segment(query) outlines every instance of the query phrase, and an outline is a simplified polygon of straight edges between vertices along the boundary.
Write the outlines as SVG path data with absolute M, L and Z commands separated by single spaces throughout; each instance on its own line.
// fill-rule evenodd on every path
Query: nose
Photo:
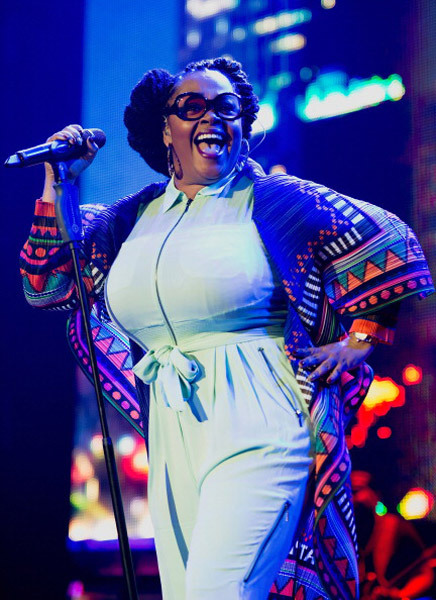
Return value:
M 210 107 L 208 111 L 205 113 L 201 119 L 201 122 L 208 123 L 217 121 L 221 122 L 223 119 L 217 114 L 216 113 L 214 107 Z

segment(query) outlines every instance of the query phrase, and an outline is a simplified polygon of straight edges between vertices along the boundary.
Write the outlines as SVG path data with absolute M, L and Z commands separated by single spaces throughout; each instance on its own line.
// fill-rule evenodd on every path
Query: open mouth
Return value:
M 227 142 L 228 142 L 228 135 L 218 132 L 211 133 L 200 133 L 195 137 L 194 141 L 200 154 L 207 158 L 218 158 L 223 152 Z

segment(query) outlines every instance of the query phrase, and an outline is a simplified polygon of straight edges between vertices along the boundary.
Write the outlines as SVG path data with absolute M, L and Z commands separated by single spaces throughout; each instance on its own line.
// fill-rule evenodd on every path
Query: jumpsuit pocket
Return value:
M 274 543 L 278 534 L 280 534 L 283 528 L 287 528 L 287 524 L 289 521 L 289 509 L 290 505 L 289 501 L 285 501 L 280 510 L 271 528 L 263 540 L 252 561 L 243 579 L 243 584 L 248 584 L 254 572 L 261 562 L 267 550 L 268 546 Z
M 276 372 L 267 356 L 263 347 L 259 347 L 258 351 L 262 357 L 267 367 L 274 382 L 288 402 L 298 419 L 300 427 L 304 426 L 303 425 L 303 415 L 302 411 L 298 408 L 293 397 L 293 393 L 288 388 Z

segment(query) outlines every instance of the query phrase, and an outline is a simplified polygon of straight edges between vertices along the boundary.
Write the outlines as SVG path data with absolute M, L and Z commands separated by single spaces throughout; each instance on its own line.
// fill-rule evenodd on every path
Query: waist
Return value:
M 186 338 L 178 339 L 176 345 L 182 353 L 192 353 L 213 348 L 220 346 L 230 345 L 248 342 L 258 339 L 265 338 L 283 338 L 284 334 L 282 325 L 273 325 L 269 326 L 228 332 L 224 331 L 208 332 L 192 333 Z M 156 351 L 164 345 L 158 343 L 150 345 L 146 348 L 141 344 L 148 351 L 152 350 Z

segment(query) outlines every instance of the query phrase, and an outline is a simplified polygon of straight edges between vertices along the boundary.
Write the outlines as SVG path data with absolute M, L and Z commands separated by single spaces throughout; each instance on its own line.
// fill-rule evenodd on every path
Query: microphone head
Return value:
M 83 139 L 86 140 L 90 137 L 92 137 L 94 142 L 96 143 L 99 148 L 103 147 L 105 145 L 106 141 L 106 136 L 104 132 L 100 129 L 96 128 L 88 128 L 83 131 Z

